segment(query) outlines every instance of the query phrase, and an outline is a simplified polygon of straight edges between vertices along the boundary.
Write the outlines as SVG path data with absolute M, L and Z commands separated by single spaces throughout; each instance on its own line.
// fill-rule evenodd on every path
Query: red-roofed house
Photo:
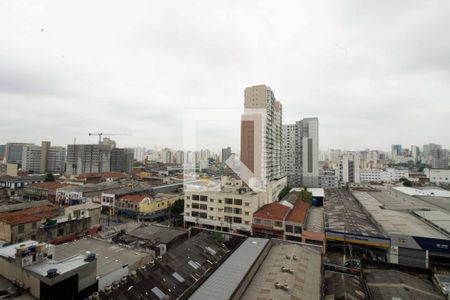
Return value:
M 252 231 L 255 236 L 266 237 L 271 237 L 301 242 L 302 238 L 303 227 L 306 220 L 307 213 L 310 206 L 308 203 L 302 201 L 298 201 L 293 205 L 288 203 L 282 204 L 278 202 L 274 202 L 263 206 L 253 214 L 253 218 Z
M 23 195 L 24 199 L 33 200 L 48 200 L 54 203 L 56 196 L 56 190 L 67 185 L 68 184 L 57 182 L 44 182 L 40 183 L 34 183 L 30 186 L 24 187 Z
M 308 203 L 298 200 L 290 211 L 284 222 L 284 239 L 289 240 L 301 242 L 302 240 L 302 236 L 303 228 L 305 223 L 308 210 L 310 206 Z
M 276 238 L 283 239 L 284 232 L 283 223 L 290 210 L 288 206 L 281 204 L 277 202 L 274 202 L 263 206 L 259 209 L 253 214 L 253 218 L 252 231 L 255 236 L 266 237 L 272 237 Z

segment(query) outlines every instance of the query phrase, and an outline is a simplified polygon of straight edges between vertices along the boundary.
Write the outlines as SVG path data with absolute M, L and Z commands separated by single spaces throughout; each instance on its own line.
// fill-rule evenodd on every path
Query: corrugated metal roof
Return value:
M 237 250 L 207 279 L 192 295 L 189 299 L 202 300 L 207 300 L 214 299 L 218 300 L 223 299 L 229 299 L 235 290 L 237 289 L 254 262 L 259 256 L 268 243 L 270 239 L 256 238 L 251 237 L 246 239 Z

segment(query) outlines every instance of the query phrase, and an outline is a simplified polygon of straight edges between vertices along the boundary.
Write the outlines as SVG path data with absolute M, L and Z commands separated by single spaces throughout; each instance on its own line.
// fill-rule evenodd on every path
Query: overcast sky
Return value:
M 98 140 L 87 132 L 129 133 L 133 135 L 114 137 L 120 146 L 168 146 L 174 148 L 182 148 L 183 108 L 222 109 L 242 108 L 244 87 L 257 84 L 269 84 L 284 107 L 283 123 L 291 123 L 304 117 L 319 117 L 320 150 L 332 148 L 358 149 L 371 148 L 388 150 L 393 143 L 406 145 L 436 142 L 450 148 L 450 1 L 210 1 L 38 1 L 0 0 L 0 143 L 51 140 L 54 145 L 65 145 L 77 138 L 77 143 L 92 143 Z M 207 126 L 199 131 L 202 146 L 216 150 L 228 145 L 238 149 L 239 123 L 207 122 Z

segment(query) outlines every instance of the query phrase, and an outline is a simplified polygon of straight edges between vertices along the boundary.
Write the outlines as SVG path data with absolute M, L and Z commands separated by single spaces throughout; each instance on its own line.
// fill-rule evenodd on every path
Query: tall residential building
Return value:
M 358 153 L 347 153 L 340 156 L 339 167 L 339 182 L 342 186 L 348 183 L 360 183 L 360 158 Z
M 442 149 L 442 146 L 438 144 L 430 143 L 423 145 L 423 156 L 426 162 L 431 162 L 431 151 L 434 150 L 438 150 Z
M 293 124 L 283 126 L 283 166 L 285 166 L 285 171 L 288 178 L 288 185 L 292 187 L 301 187 L 299 186 L 315 187 L 319 187 L 319 166 L 318 157 L 319 153 L 318 144 L 318 118 L 306 118 Z
M 30 145 L 28 146 L 24 146 L 22 149 L 22 170 L 32 173 L 41 173 L 40 171 L 41 153 L 41 147 L 39 146 L 34 145 Z
M 282 115 L 282 106 L 280 102 L 276 100 L 273 91 L 267 85 L 257 85 L 245 89 L 244 102 L 244 113 L 241 119 L 241 149 L 240 154 L 242 163 L 253 173 L 251 176 L 263 184 L 273 180 L 281 178 L 283 175 L 281 163 Z
M 144 147 L 137 147 L 139 148 L 134 148 L 134 158 L 135 160 L 140 162 L 144 161 L 146 154 L 146 148 Z
M 51 144 L 50 141 L 42 141 L 41 146 L 40 166 L 40 173 L 44 173 L 47 171 L 48 161 L 48 155 Z
M 436 169 L 448 169 L 449 167 L 448 149 L 433 149 L 430 154 L 431 156 L 431 168 Z
M 48 148 L 47 161 L 47 166 L 45 172 L 57 173 L 61 174 L 65 172 L 66 150 L 64 147 L 58 146 L 52 146 Z
M 42 146 L 31 145 L 23 147 L 22 158 L 22 170 L 32 173 L 38 173 L 42 174 L 47 172 L 56 173 L 63 173 L 65 169 L 65 148 L 56 146 L 51 147 L 49 142 L 42 142 Z
M 176 151 L 174 156 L 175 160 L 175 163 L 178 164 L 184 164 L 184 151 L 179 150 L 177 151 Z
M 111 155 L 110 170 L 114 172 L 122 172 L 129 173 L 131 172 L 133 168 L 134 158 L 134 150 L 129 148 L 113 148 L 111 151 Z
M 22 160 L 23 150 L 24 147 L 33 145 L 34 144 L 26 143 L 7 143 L 5 146 L 4 154 L 6 162 L 9 163 L 13 163 L 22 164 Z
M 416 162 L 420 160 L 420 148 L 418 146 L 412 145 L 411 148 L 411 155 L 415 163 Z
M 167 148 L 163 148 L 165 149 L 162 149 L 160 155 L 161 153 L 161 162 L 165 164 L 169 164 L 173 163 L 173 154 L 171 150 Z
M 78 144 L 74 145 L 68 145 L 67 151 L 66 170 L 66 174 L 76 174 L 89 173 L 106 172 L 110 171 L 111 146 L 107 145 L 95 144 Z
M 221 158 L 222 163 L 226 162 L 226 160 L 230 157 L 232 153 L 231 151 L 231 147 L 227 147 L 222 149 Z
M 403 155 L 402 154 L 402 145 L 392 145 L 391 150 L 391 156 L 392 160 L 396 160 L 397 156 Z

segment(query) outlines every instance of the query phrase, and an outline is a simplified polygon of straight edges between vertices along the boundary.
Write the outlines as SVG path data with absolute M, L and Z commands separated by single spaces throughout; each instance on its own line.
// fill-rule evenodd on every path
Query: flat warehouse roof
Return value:
M 320 299 L 321 295 L 322 276 L 321 267 L 322 262 L 321 255 L 321 248 L 302 244 L 283 242 L 279 241 L 274 243 L 266 257 L 244 292 L 241 299 Z M 274 286 L 277 282 L 282 285 L 288 284 L 289 289 L 277 288 Z M 283 271 L 282 266 L 291 270 L 289 272 Z
M 193 293 L 189 299 L 201 300 L 220 299 L 229 299 L 233 293 L 239 286 L 241 282 L 256 260 L 267 245 L 270 240 L 268 239 L 249 237 L 241 245 L 197 290 Z
M 436 229 L 410 214 L 409 213 L 380 208 L 384 206 L 368 192 L 354 191 L 353 194 L 364 207 L 376 222 L 389 234 L 394 234 L 442 239 L 448 239 L 448 237 Z
M 440 211 L 414 211 L 415 214 L 422 218 L 431 223 L 435 226 L 439 228 L 449 234 L 450 234 L 450 215 Z
M 337 189 L 329 189 L 327 192 L 326 198 L 324 202 L 325 220 L 325 229 L 329 231 L 348 233 L 365 236 L 380 237 L 386 237 L 368 217 L 356 200 L 348 191 Z

